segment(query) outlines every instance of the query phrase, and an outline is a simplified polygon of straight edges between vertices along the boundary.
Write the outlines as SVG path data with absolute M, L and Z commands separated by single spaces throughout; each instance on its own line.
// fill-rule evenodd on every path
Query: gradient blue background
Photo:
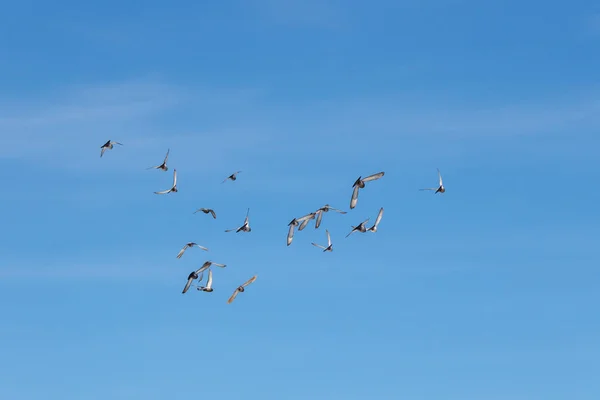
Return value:
M 172 399 L 193 396 L 216 399 L 597 400 L 600 396 L 600 290 L 598 154 L 600 119 L 600 8 L 596 2 L 431 0 L 415 1 L 268 0 L 207 2 L 107 1 L 3 2 L 0 17 L 0 166 L 4 190 L 0 210 L 0 399 Z M 327 203 L 348 211 L 353 180 L 380 170 L 387 174 L 361 191 L 357 208 L 344 215 L 327 213 L 319 230 L 310 225 L 285 246 L 288 222 Z M 229 265 L 214 271 L 214 293 L 181 292 L 188 274 L 209 259 Z M 377 234 L 356 234 L 344 239 L 351 226 L 376 215 L 380 206 L 386 210 Z M 225 303 L 235 287 L 256 273 L 259 279 L 231 305 Z M 447 191 L 443 196 L 417 190 L 437 183 L 436 167 L 441 169 Z M 162 197 L 151 192 L 170 187 L 173 167 L 178 169 L 180 192 Z M 241 223 L 250 206 L 251 234 L 222 232 Z M 309 242 L 326 243 L 325 228 L 330 229 L 335 251 L 324 254 Z M 211 250 L 189 249 L 179 261 L 175 256 L 185 242 L 195 241 Z M 125 144 L 99 157 L 100 147 L 108 138 Z M 144 170 L 161 162 L 170 147 L 169 172 Z M 218 219 L 192 212 L 198 207 L 214 207 Z M 243 170 L 236 182 L 219 183 L 235 170 Z

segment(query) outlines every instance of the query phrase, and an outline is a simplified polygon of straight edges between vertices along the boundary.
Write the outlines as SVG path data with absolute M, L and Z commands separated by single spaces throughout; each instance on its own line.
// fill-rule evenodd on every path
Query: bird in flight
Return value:
M 147 170 L 152 169 L 159 169 L 164 171 L 168 171 L 167 162 L 169 155 L 170 150 L 169 148 L 164 159 L 163 163 L 159 165 L 147 168 Z
M 204 264 L 202 267 L 190 273 L 188 276 L 187 282 L 181 294 L 185 294 L 188 290 L 192 284 L 195 279 L 203 280 L 202 279 L 203 271 L 209 267 L 205 268 L 204 269 Z
M 316 211 L 317 217 L 316 215 L 315 229 L 319 228 L 323 215 L 323 213 L 327 212 L 331 211 L 329 210 L 335 211 L 341 214 L 346 214 L 347 212 L 334 208 L 326 204 L 326 205 L 322 207 Z
M 166 194 L 172 192 L 176 192 L 178 191 L 177 186 L 177 173 L 175 168 L 173 171 L 173 185 L 170 189 L 158 192 L 153 192 L 156 194 Z
M 241 231 L 246 232 L 250 232 L 251 230 L 249 223 L 249 207 L 245 218 L 244 224 L 238 228 L 236 228 L 225 230 L 225 232 L 237 231 L 235 232 L 237 233 Z
M 363 233 L 364 233 L 368 230 L 367 229 L 365 225 L 369 220 L 369 218 L 366 219 L 366 220 L 362 222 L 357 226 L 352 226 L 353 229 L 352 230 L 346 237 L 346 238 L 356 231 Z
M 216 214 L 214 210 L 205 208 L 200 208 L 193 213 L 196 213 L 200 211 L 201 211 L 206 214 L 210 213 L 213 217 L 213 219 L 216 219 Z
M 225 264 L 216 263 L 211 261 L 206 261 L 197 271 L 198 273 L 202 273 L 213 265 L 223 268 L 227 267 L 226 266 Z
M 203 250 L 208 251 L 208 248 L 201 246 L 194 242 L 190 242 L 184 245 L 184 246 L 179 252 L 176 258 L 181 258 L 184 253 L 187 249 L 192 247 L 195 246 L 200 248 Z
M 222 183 L 226 182 L 228 180 L 234 181 L 238 178 L 237 177 L 236 175 L 243 171 L 238 171 L 225 178 L 222 182 Z
M 358 199 L 359 189 L 363 188 L 365 187 L 365 183 L 371 181 L 379 179 L 384 176 L 385 172 L 381 172 L 374 174 L 361 179 L 361 177 L 358 178 L 353 185 L 353 191 L 350 204 L 350 209 L 354 209 L 357 203 Z
M 367 231 L 373 232 L 377 232 L 377 228 L 382 218 L 384 209 L 383 207 L 381 208 L 380 209 L 378 215 L 373 226 L 367 229 Z
M 102 157 L 104 153 L 107 149 L 113 149 L 114 145 L 113 147 L 114 144 L 122 145 L 122 143 L 117 142 L 109 140 L 105 143 L 105 144 L 101 146 L 101 153 L 100 157 Z
M 213 280 L 212 275 L 212 271 L 210 268 L 208 274 L 207 282 L 206 286 L 203 286 L 195 285 L 198 291 L 211 292 L 213 292 L 212 284 Z M 201 280 L 202 279 L 198 280 L 201 281 Z
M 238 293 L 244 292 L 246 287 L 255 281 L 257 277 L 257 275 L 255 275 L 243 284 L 241 285 L 237 288 L 236 289 L 228 300 L 227 302 L 228 304 L 232 303 L 235 298 L 237 297 Z
M 439 181 L 439 186 L 436 188 L 431 188 L 419 189 L 420 191 L 424 191 L 428 190 L 431 191 L 435 191 L 434 194 L 440 193 L 444 193 L 446 191 L 444 186 L 443 185 L 442 177 L 440 172 L 439 169 L 437 169 Z
M 328 245 L 327 247 L 314 243 L 310 243 L 313 245 L 320 248 L 324 249 L 323 252 L 330 251 L 331 253 L 332 249 L 332 244 L 330 236 L 330 234 L 327 229 L 326 231 L 328 243 Z

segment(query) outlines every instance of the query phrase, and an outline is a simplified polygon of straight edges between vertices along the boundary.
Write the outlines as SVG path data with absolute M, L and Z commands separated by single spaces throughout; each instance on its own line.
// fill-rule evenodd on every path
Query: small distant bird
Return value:
M 206 286 L 201 286 L 195 285 L 198 291 L 211 292 L 213 292 L 212 283 L 213 280 L 212 275 L 212 270 L 209 269 L 208 275 L 207 282 Z
M 182 256 L 186 250 L 186 249 L 196 246 L 202 249 L 203 250 L 208 251 L 208 248 L 201 246 L 194 242 L 189 242 L 180 250 L 177 256 L 178 259 L 182 257 Z
M 331 253 L 332 249 L 332 244 L 330 236 L 330 234 L 327 229 L 326 232 L 328 241 L 328 245 L 327 247 L 314 243 L 310 243 L 313 245 L 320 248 L 324 249 L 323 252 L 330 251 Z
M 228 180 L 235 181 L 237 178 L 237 176 L 235 176 L 243 171 L 238 171 L 225 178 L 222 183 L 226 182 Z
M 188 276 L 187 282 L 181 294 L 185 294 L 188 290 L 194 280 L 197 279 L 201 280 L 204 266 L 195 271 L 191 272 Z
M 361 177 L 358 178 L 353 185 L 353 191 L 351 200 L 350 205 L 350 209 L 354 209 L 357 203 L 358 199 L 359 189 L 363 188 L 365 187 L 365 183 L 371 181 L 379 179 L 384 176 L 385 172 L 380 172 L 375 174 L 374 174 L 361 179 Z
M 346 238 L 356 231 L 363 233 L 364 233 L 368 230 L 367 229 L 365 225 L 369 220 L 369 218 L 366 219 L 366 220 L 362 222 L 357 226 L 352 226 L 353 229 L 352 230 L 346 237 Z
M 444 193 L 446 191 L 443 185 L 443 183 L 440 171 L 437 169 L 439 180 L 439 187 L 435 188 L 431 188 L 419 189 L 421 191 L 429 190 L 431 191 L 435 191 L 434 194 L 440 193 Z
M 245 291 L 245 287 L 249 285 L 255 281 L 257 277 L 257 275 L 255 275 L 243 284 L 241 285 L 237 288 L 236 289 L 226 303 L 231 304 L 238 294 Z
M 176 192 L 178 191 L 177 186 L 177 173 L 175 168 L 173 171 L 174 172 L 173 179 L 173 185 L 170 189 L 158 192 L 153 192 L 156 194 L 166 194 L 172 192 Z
M 147 168 L 147 170 L 152 169 L 159 169 L 164 171 L 168 171 L 167 162 L 170 150 L 169 148 L 164 159 L 163 163 L 157 166 L 155 166 Z
M 341 214 L 346 214 L 347 212 L 334 208 L 326 204 L 326 205 L 317 210 L 316 213 L 317 215 L 315 225 L 315 229 L 319 228 L 323 215 L 323 213 L 328 212 L 331 210 L 335 211 Z
M 299 231 L 302 231 L 313 218 L 314 220 L 316 216 L 316 212 L 312 212 L 298 219 L 298 221 L 302 221 L 301 222 L 298 228 Z
M 201 211 L 206 214 L 210 213 L 213 217 L 215 220 L 216 218 L 216 214 L 214 210 L 205 208 L 200 208 L 193 213 L 198 213 L 196 212 Z
M 299 223 L 297 219 L 295 218 L 288 224 L 289 228 L 287 238 L 287 246 L 288 246 L 292 243 L 295 227 L 299 225 Z
M 105 143 L 105 144 L 101 146 L 101 153 L 100 157 L 102 157 L 104 153 L 107 149 L 113 149 L 114 145 L 113 147 L 114 144 L 122 145 L 122 143 L 117 142 L 109 140 Z
M 377 228 L 382 218 L 384 207 L 380 208 L 378 215 L 375 222 L 373 226 L 367 229 L 367 231 L 373 232 L 377 232 Z
M 237 231 L 235 232 L 237 233 L 241 231 L 246 232 L 250 232 L 251 230 L 249 223 L 249 207 L 245 219 L 244 224 L 238 228 L 236 228 L 225 230 L 225 232 Z

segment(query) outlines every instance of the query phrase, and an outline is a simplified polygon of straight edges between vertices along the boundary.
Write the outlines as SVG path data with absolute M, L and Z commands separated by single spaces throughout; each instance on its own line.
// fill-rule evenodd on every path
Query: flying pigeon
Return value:
M 182 257 L 182 256 L 186 250 L 186 249 L 196 246 L 202 249 L 203 250 L 208 251 L 208 248 L 201 246 L 194 242 L 189 242 L 180 250 L 177 256 L 178 259 Z
M 384 176 L 385 172 L 380 172 L 375 174 L 374 174 L 361 179 L 361 177 L 358 178 L 353 185 L 353 191 L 351 200 L 350 205 L 350 209 L 354 209 L 357 203 L 358 199 L 359 189 L 363 188 L 365 187 L 365 183 L 371 181 L 379 179 Z
M 173 179 L 173 185 L 170 189 L 158 192 L 153 192 L 156 194 L 165 194 L 178 191 L 177 186 L 177 173 L 175 168 L 173 171 L 174 172 Z
M 316 213 L 317 215 L 315 225 L 315 229 L 319 228 L 323 215 L 323 213 L 328 212 L 331 210 L 335 211 L 341 214 L 346 214 L 347 212 L 334 208 L 326 204 L 326 205 L 317 210 Z
M 369 220 L 369 218 L 366 219 L 366 220 L 362 222 L 357 226 L 352 226 L 353 229 L 352 230 L 346 237 L 346 238 L 352 234 L 353 232 L 358 231 L 362 233 L 366 232 L 367 230 L 366 226 L 365 225 Z
M 216 214 L 214 210 L 205 208 L 200 208 L 193 213 L 198 213 L 196 212 L 201 211 L 206 214 L 210 213 L 213 217 L 215 220 L 216 218 Z
M 170 150 L 169 148 L 164 159 L 163 163 L 159 165 L 147 168 L 147 170 L 152 169 L 159 169 L 164 171 L 168 171 L 167 162 Z
M 113 147 L 114 144 L 122 145 L 122 143 L 117 142 L 109 140 L 105 143 L 105 144 L 101 146 L 101 153 L 100 157 L 102 157 L 104 153 L 107 149 L 113 149 L 114 145 Z
M 324 249 L 323 252 L 330 251 L 331 253 L 332 249 L 332 244 L 330 236 L 330 234 L 327 229 L 326 232 L 328 241 L 328 245 L 327 247 L 314 243 L 310 243 L 313 245 L 320 248 Z
M 437 169 L 439 180 L 439 187 L 435 188 L 431 188 L 419 189 L 421 191 L 429 190 L 431 191 L 435 191 L 434 194 L 440 193 L 444 193 L 446 191 L 444 185 L 443 187 L 443 183 L 440 171 Z
M 227 302 L 228 304 L 232 303 L 235 298 L 237 297 L 238 293 L 244 292 L 245 291 L 245 287 L 252 283 L 256 280 L 257 276 L 258 275 L 255 275 L 243 284 L 241 285 L 237 288 L 236 289 L 228 300 Z
M 225 181 L 230 180 L 235 181 L 237 179 L 236 175 L 241 172 L 243 171 L 238 171 L 225 178 L 222 183 L 227 182 Z
M 251 230 L 249 223 L 249 216 L 248 218 L 249 211 L 249 207 L 245 219 L 244 224 L 238 228 L 236 228 L 225 230 L 225 232 L 237 231 L 236 232 L 236 233 L 241 231 L 246 232 L 250 232 Z

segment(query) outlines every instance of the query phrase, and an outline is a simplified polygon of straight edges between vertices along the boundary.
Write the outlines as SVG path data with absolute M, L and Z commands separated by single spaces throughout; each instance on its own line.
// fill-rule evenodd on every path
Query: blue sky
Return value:
M 0 287 L 1 399 L 168 399 L 195 395 L 217 399 L 311 399 L 514 400 L 597 399 L 600 395 L 599 241 L 598 132 L 600 125 L 600 7 L 592 1 L 546 2 L 448 0 L 398 1 L 261 0 L 212 2 L 73 2 L 5 2 L 0 18 L 0 165 L 3 175 Z M 350 212 L 345 215 L 327 213 L 319 230 L 310 225 L 286 248 L 287 222 L 327 203 Z M 188 274 L 209 259 L 229 266 L 214 270 L 214 293 L 181 292 Z M 362 189 L 356 209 L 348 210 L 354 179 L 383 170 L 386 176 Z M 381 206 L 386 210 L 377 234 L 344 235 L 364 218 L 374 219 Z M 235 287 L 256 273 L 259 279 L 231 305 L 225 303 Z M 447 191 L 443 196 L 416 190 L 436 185 L 436 167 L 441 169 Z M 222 232 L 241 223 L 249 206 L 252 233 L 236 234 Z M 178 170 L 178 192 L 164 197 L 151 192 L 169 188 L 173 167 Z M 326 243 L 325 228 L 331 232 L 335 251 L 324 254 L 309 242 Z M 179 260 L 174 257 L 188 240 L 210 248 L 208 253 L 192 248 Z M 161 162 L 170 147 L 169 172 L 144 169 Z M 100 146 L 109 139 L 124 143 L 99 158 Z M 214 207 L 218 219 L 192 212 L 199 207 Z M 236 182 L 219 183 L 235 170 L 243 170 Z

